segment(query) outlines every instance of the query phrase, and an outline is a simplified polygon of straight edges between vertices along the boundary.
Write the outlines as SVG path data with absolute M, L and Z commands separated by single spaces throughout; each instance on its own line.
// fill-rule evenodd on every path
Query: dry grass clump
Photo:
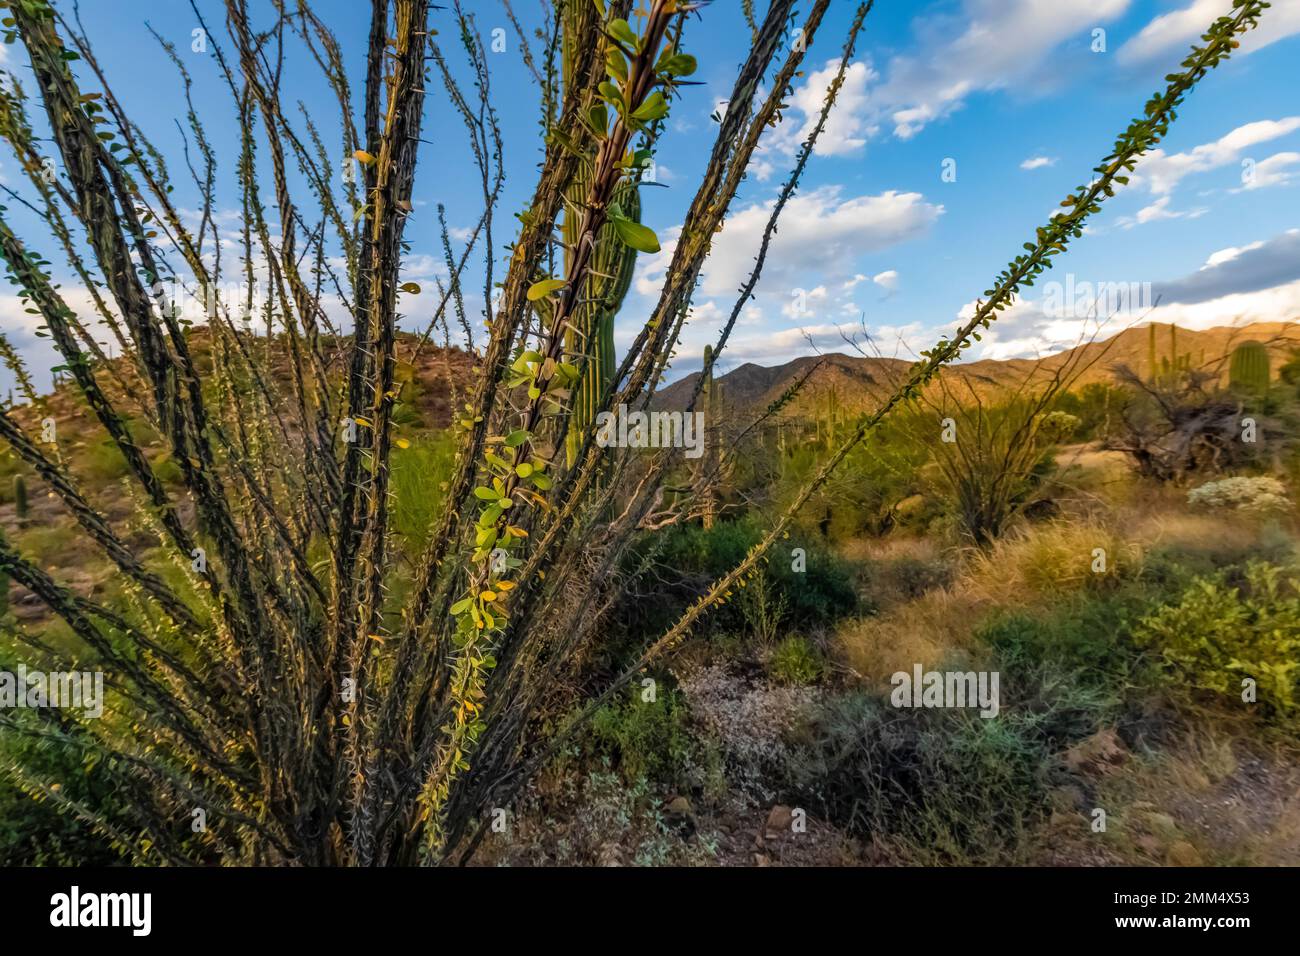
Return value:
M 1103 590 L 1126 578 L 1134 577 L 1141 572 L 1143 548 L 1128 535 L 1121 535 L 1115 527 L 1092 519 L 1079 522 L 1059 521 L 1025 528 L 998 541 L 989 551 L 972 553 L 960 585 L 1001 606 L 1021 607 L 1033 604 L 1043 597 L 1092 589 Z
M 917 662 L 928 668 L 949 657 L 953 649 L 968 645 L 974 627 L 984 612 L 984 603 L 968 591 L 939 587 L 926 593 L 916 600 L 874 617 L 859 618 L 845 623 L 837 631 L 835 643 L 845 665 L 861 678 L 871 683 L 886 684 L 894 672 L 911 670 Z

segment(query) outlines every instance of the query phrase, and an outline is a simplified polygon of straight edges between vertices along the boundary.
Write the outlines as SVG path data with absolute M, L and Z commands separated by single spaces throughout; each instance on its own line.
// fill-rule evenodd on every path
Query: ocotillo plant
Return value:
M 1271 374 L 1269 353 L 1265 344 L 1255 341 L 1245 341 L 1237 345 L 1231 354 L 1229 369 L 1229 384 L 1233 389 L 1256 394 L 1261 394 L 1268 390 Z
M 219 228 L 221 156 L 202 125 L 216 102 L 187 109 L 188 162 L 172 162 L 130 117 L 89 40 L 43 0 L 11 0 L 11 56 L 33 72 L 32 101 L 6 76 L 4 130 L 30 205 L 51 235 L 22 235 L 0 210 L 0 259 L 65 364 L 85 415 L 123 456 L 133 515 L 125 522 L 92 506 L 77 471 L 29 437 L 25 417 L 0 412 L 0 435 L 120 574 L 129 599 L 77 596 L 14 541 L 0 541 L 0 568 L 44 603 L 69 633 L 57 646 L 35 640 L 45 670 L 103 669 L 113 686 L 103 719 L 4 709 L 0 727 L 94 761 L 99 782 L 122 797 L 110 808 L 79 803 L 39 766 L 7 762 L 8 780 L 77 817 L 133 862 L 361 865 L 459 862 L 471 858 L 497 807 L 508 807 L 548 755 L 744 580 L 854 446 L 949 363 L 1075 240 L 1144 154 L 1162 140 L 1185 97 L 1259 19 L 1264 3 L 1238 0 L 1116 140 L 1113 148 L 983 294 L 971 319 L 926 352 L 886 401 L 839 429 L 842 436 L 759 543 L 622 672 L 589 695 L 580 667 L 603 638 L 601 610 L 626 585 L 618 573 L 677 453 L 598 448 L 588 433 L 570 464 L 558 442 L 587 350 L 567 337 L 584 312 L 606 226 L 631 250 L 657 250 L 658 238 L 618 203 L 696 64 L 686 48 L 693 16 L 713 9 L 680 0 L 649 0 L 634 29 L 627 0 L 591 0 L 592 27 L 571 44 L 571 82 L 560 84 L 552 48 L 530 56 L 543 92 L 543 152 L 501 274 L 492 235 L 500 167 L 488 54 L 473 17 L 458 1 L 375 0 L 361 87 L 354 91 L 341 46 L 308 1 L 265 5 L 258 25 L 245 0 L 225 4 L 222 33 L 194 10 L 239 130 L 233 180 L 244 225 L 235 255 L 211 255 L 231 238 Z M 440 138 L 434 159 L 453 153 L 448 131 L 422 125 L 435 96 L 464 121 L 484 204 L 454 270 L 471 269 L 470 245 L 484 238 L 486 336 L 454 422 L 458 456 L 421 551 L 411 562 L 394 555 L 389 470 L 405 441 L 395 408 L 400 297 L 420 292 L 401 276 L 412 225 L 426 225 L 412 185 L 425 138 Z M 677 347 L 706 260 L 764 136 L 780 122 L 831 0 L 800 5 L 800 43 L 789 43 L 795 0 L 771 0 L 733 77 L 702 173 L 684 189 L 685 213 L 657 295 L 603 394 L 601 411 L 646 399 Z M 858 5 L 822 104 L 772 208 L 753 270 L 714 348 L 715 361 L 762 272 L 769 242 L 835 105 L 871 3 Z M 299 44 L 337 100 L 338 158 L 311 119 L 282 108 L 294 99 L 272 54 Z M 122 327 L 121 375 L 139 387 L 111 387 L 116 368 L 88 360 L 89 324 L 113 319 Z M 58 247 L 97 294 L 84 309 L 61 292 L 42 243 Z M 204 328 L 188 329 L 165 292 L 173 275 L 205 302 Z M 269 281 L 261 311 L 223 291 L 232 278 L 254 280 L 260 264 Z M 199 216 L 181 212 L 170 170 L 191 170 Z M 164 481 L 143 446 L 157 434 L 175 479 Z M 448 280 L 432 321 L 445 330 L 447 304 L 466 283 Z M 52 152 L 60 175 L 51 189 L 33 158 Z M 438 38 L 454 36 L 466 63 L 459 76 Z M 128 545 L 142 532 L 155 540 L 146 560 Z M 190 96 L 187 62 L 175 57 L 179 91 Z M 41 110 L 40 136 L 17 114 Z M 192 809 L 206 810 L 206 830 L 190 827 Z M 334 289 L 342 320 L 320 305 Z M 186 579 L 162 573 L 161 562 L 185 568 Z M 554 275 L 557 244 L 572 250 Z M 354 176 L 333 175 L 343 157 Z

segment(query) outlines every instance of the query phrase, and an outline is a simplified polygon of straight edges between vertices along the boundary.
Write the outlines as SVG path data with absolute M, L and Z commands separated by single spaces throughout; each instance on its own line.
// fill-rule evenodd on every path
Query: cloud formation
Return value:
M 847 281 L 858 272 L 858 257 L 881 251 L 923 235 L 945 211 L 942 205 L 928 202 L 920 193 L 889 190 L 880 194 L 845 197 L 842 185 L 827 185 L 793 197 L 784 209 L 770 247 L 761 287 L 788 299 L 791 290 Z M 753 269 L 754 260 L 775 201 L 769 200 L 745 206 L 728 217 L 721 232 L 714 239 L 712 252 L 703 269 L 700 292 L 705 298 L 733 296 Z M 680 227 L 669 231 L 660 253 L 640 259 L 636 289 L 644 295 L 657 293 L 674 250 Z
M 1123 65 L 1142 64 L 1184 51 L 1201 36 L 1214 20 L 1231 12 L 1233 0 L 1195 0 L 1190 4 L 1154 18 L 1132 39 L 1123 45 L 1118 53 L 1118 59 Z M 1242 38 L 1238 55 L 1248 55 L 1300 31 L 1300 4 L 1283 0 L 1274 3 L 1262 16 L 1258 27 Z
M 1199 145 L 1189 151 L 1170 154 L 1159 148 L 1153 150 L 1139 163 L 1130 181 L 1133 186 L 1143 185 L 1156 195 L 1170 194 L 1186 176 L 1228 166 L 1249 158 L 1246 153 L 1249 148 L 1287 135 L 1300 129 L 1300 115 L 1274 120 L 1264 120 L 1248 123 L 1237 127 L 1215 141 Z

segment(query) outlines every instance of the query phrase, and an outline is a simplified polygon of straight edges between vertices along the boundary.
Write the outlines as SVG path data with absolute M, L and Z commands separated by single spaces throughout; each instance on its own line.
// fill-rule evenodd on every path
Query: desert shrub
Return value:
M 803 536 L 818 536 L 835 543 L 863 535 L 878 536 L 898 525 L 928 520 L 939 503 L 933 499 L 919 499 L 917 494 L 925 489 L 918 475 L 929 454 L 926 444 L 913 440 L 914 425 L 887 419 L 874 435 L 848 453 L 843 466 L 806 505 L 796 523 Z M 812 442 L 795 446 L 786 454 L 775 497 L 780 503 L 787 503 L 819 466 L 823 451 Z M 898 507 L 903 501 L 912 501 L 914 506 L 906 513 Z M 916 414 L 903 409 L 900 420 Z
M 856 832 L 873 836 L 876 842 L 911 863 L 1005 863 L 1024 858 L 1029 833 L 1047 812 L 1045 777 L 1050 756 L 1031 717 L 1004 710 L 996 719 L 986 720 L 962 711 L 894 710 L 884 698 L 854 692 L 829 700 L 806 729 L 806 737 L 794 751 L 798 756 L 794 771 L 799 796 L 817 806 L 828 818 Z
M 616 762 L 619 771 L 628 782 L 643 778 L 670 786 L 683 785 L 696 745 L 689 730 L 685 709 L 678 693 L 671 691 L 656 694 L 654 701 L 643 701 L 641 687 L 637 687 L 627 699 L 604 705 L 592 716 L 591 738 L 597 752 Z
M 930 442 L 934 453 L 933 466 L 925 472 L 966 538 L 983 547 L 990 544 L 1006 531 L 1014 517 L 1030 503 L 1044 496 L 1047 478 L 1053 470 L 1055 446 L 1075 431 L 1079 419 L 1063 411 L 1047 411 L 1054 397 L 1050 388 L 1037 396 L 1015 398 L 995 406 L 946 392 L 944 404 L 937 406 L 936 414 L 954 423 L 953 441 Z
M 772 799 L 786 778 L 792 759 L 789 738 L 814 709 L 819 694 L 812 688 L 775 685 L 758 674 L 720 664 L 701 668 L 681 678 L 680 688 L 688 704 L 693 724 L 701 734 L 716 743 L 724 760 L 726 772 L 739 793 L 755 795 L 760 799 Z
M 778 643 L 772 652 L 768 661 L 768 671 L 779 683 L 795 685 L 807 685 L 817 682 L 824 670 L 824 662 L 821 655 L 811 642 L 802 636 L 792 635 Z
M 160 481 L 168 485 L 173 485 L 181 483 L 183 478 L 180 468 L 170 453 L 159 453 L 151 459 L 152 466 Z
M 78 534 L 78 530 L 73 524 L 61 522 L 32 526 L 23 530 L 21 540 L 24 546 L 41 555 L 44 560 L 55 566 L 78 566 L 84 570 L 91 563 L 98 563 L 98 554 L 92 559 L 88 559 L 86 543 Z
M 1147 587 L 1159 589 L 1158 602 L 1171 601 L 1184 591 L 1194 578 L 1233 569 L 1238 573 L 1252 560 L 1261 560 L 1278 564 L 1289 564 L 1296 558 L 1296 541 L 1292 535 L 1274 523 L 1228 522 L 1220 516 L 1186 513 L 1161 530 L 1160 536 L 1143 555 L 1141 578 Z
M 1127 704 L 1139 697 L 1145 674 L 1142 653 L 1132 639 L 1132 627 L 1145 602 L 1135 596 L 1084 596 L 1044 616 L 1015 611 L 996 616 L 977 629 L 976 638 L 992 652 L 994 670 L 999 670 L 1002 706 L 1036 716 L 1038 732 L 1049 749 L 1058 751 L 1122 717 Z
M 819 628 L 860 609 L 851 565 L 825 546 L 810 546 L 791 537 L 786 546 L 774 549 L 771 562 L 744 588 L 735 590 L 729 602 L 713 610 L 697 629 L 697 633 L 754 633 L 759 613 L 769 617 L 777 614 L 777 623 L 805 631 Z M 708 530 L 697 525 L 675 526 L 647 537 L 633 558 L 638 562 L 647 558 L 654 563 L 653 581 L 647 579 L 646 590 L 629 595 L 616 610 L 616 618 L 630 635 L 643 635 L 660 631 L 712 581 L 734 567 L 761 538 L 763 525 L 756 517 L 720 522 Z M 799 545 L 806 549 L 805 570 L 794 571 L 789 550 Z M 758 597 L 744 593 L 757 586 L 768 589 Z
M 743 617 L 750 633 L 762 648 L 771 646 L 789 612 L 789 602 L 766 568 L 762 568 L 736 595 L 736 605 Z
M 954 566 L 949 560 L 942 558 L 931 558 L 905 554 L 897 557 L 870 561 L 868 589 L 874 603 L 880 604 L 914 600 L 928 592 L 948 585 L 954 580 Z
M 1060 443 L 1068 441 L 1076 435 L 1082 424 L 1079 417 L 1068 412 L 1057 410 L 1044 415 L 1039 431 L 1043 440 L 1053 443 Z
M 1102 436 L 1115 411 L 1122 407 L 1128 399 L 1128 393 L 1108 383 L 1092 382 L 1075 391 L 1065 391 L 1058 395 L 1054 403 L 1056 409 L 1070 414 L 1078 419 L 1078 424 L 1071 436 L 1074 441 L 1089 441 Z
M 75 468 L 88 479 L 97 483 L 116 480 L 127 474 L 126 461 L 117 446 L 109 440 L 90 442 L 76 453 Z
M 1288 511 L 1291 506 L 1283 483 L 1274 478 L 1266 477 L 1230 477 L 1208 482 L 1190 490 L 1187 497 L 1189 505 L 1214 510 L 1230 510 L 1259 515 Z
M 645 778 L 630 780 L 606 767 L 583 774 L 569 773 L 559 782 L 559 791 L 548 800 L 532 792 L 522 802 L 499 863 L 529 866 L 550 865 L 573 866 L 697 866 L 712 863 L 717 853 L 717 835 L 698 831 L 685 838 L 680 827 L 661 806 L 662 801 Z M 553 815 L 549 810 L 553 806 L 562 812 Z
M 1136 638 L 1159 655 L 1169 680 L 1189 691 L 1207 692 L 1238 701 L 1245 678 L 1257 682 L 1259 706 L 1269 715 L 1292 720 L 1300 709 L 1300 602 L 1296 569 L 1252 560 L 1239 581 L 1232 581 L 1226 572 L 1194 579 L 1181 597 L 1140 620 Z

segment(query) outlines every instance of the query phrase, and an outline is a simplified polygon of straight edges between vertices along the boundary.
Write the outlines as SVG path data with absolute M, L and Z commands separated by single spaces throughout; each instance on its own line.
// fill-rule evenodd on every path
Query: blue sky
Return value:
M 795 200 L 788 206 L 755 302 L 747 309 L 722 364 L 775 364 L 814 349 L 844 350 L 840 335 L 866 327 L 886 354 L 925 348 L 955 321 L 1097 161 L 1210 21 L 1230 8 L 1232 0 L 881 0 L 868 18 L 840 100 Z M 1112 330 L 1144 317 L 1196 327 L 1300 317 L 1300 100 L 1300 0 L 1275 0 L 1257 34 L 1190 96 L 1161 151 L 1149 158 L 1047 278 L 1065 283 L 1144 284 L 1162 298 L 1154 310 L 1132 308 L 1112 318 Z M 175 74 L 144 23 L 177 44 L 195 80 L 201 114 L 217 147 L 227 228 L 238 229 L 233 177 L 236 142 L 232 111 L 211 53 L 190 50 L 194 18 L 187 4 L 168 0 L 82 0 L 82 16 L 95 48 L 127 109 L 171 156 L 180 205 L 198 206 L 178 160 L 183 103 Z M 643 217 L 666 245 L 663 255 L 642 258 L 618 327 L 618 340 L 629 342 L 655 302 L 665 258 L 716 134 L 711 115 L 725 97 L 749 42 L 738 0 L 718 0 L 689 24 L 684 44 L 701 62 L 696 85 L 676 101 L 655 164 L 660 187 L 643 191 Z M 702 346 L 714 338 L 752 262 L 771 202 L 819 105 L 856 4 L 835 0 L 807 58 L 783 125 L 772 131 L 717 240 L 672 374 L 697 369 Z M 426 323 L 441 269 L 435 209 L 442 202 L 456 238 L 478 219 L 477 186 L 463 127 L 435 94 L 429 100 L 405 273 L 425 290 L 402 301 L 408 328 Z M 531 187 L 540 151 L 536 113 L 541 91 L 522 63 L 516 39 L 497 0 L 468 2 L 486 43 L 502 28 L 505 50 L 489 55 L 495 104 L 504 133 L 507 179 L 494 236 L 498 263 Z M 1086 314 L 1047 308 L 1042 285 L 1003 317 L 973 354 L 997 357 L 1028 355 L 1068 345 L 1090 326 Z M 335 142 L 333 104 L 314 67 L 296 54 L 288 60 L 284 100 L 298 100 Z M 369 5 L 355 0 L 319 0 L 314 6 L 344 41 L 359 83 Z M 0 326 L 39 372 L 54 363 L 11 290 L 1 290 Z M 59 264 L 63 259 L 9 202 L 14 227 Z M 461 65 L 449 10 L 433 16 L 448 57 Z M 23 50 L 13 45 L 1 64 L 31 87 Z M 516 11 L 529 27 L 541 23 L 536 0 L 513 0 Z M 211 28 L 224 24 L 219 4 L 200 0 Z M 20 189 L 12 159 L 3 157 L 0 180 Z M 472 315 L 481 310 L 482 292 L 468 299 Z

